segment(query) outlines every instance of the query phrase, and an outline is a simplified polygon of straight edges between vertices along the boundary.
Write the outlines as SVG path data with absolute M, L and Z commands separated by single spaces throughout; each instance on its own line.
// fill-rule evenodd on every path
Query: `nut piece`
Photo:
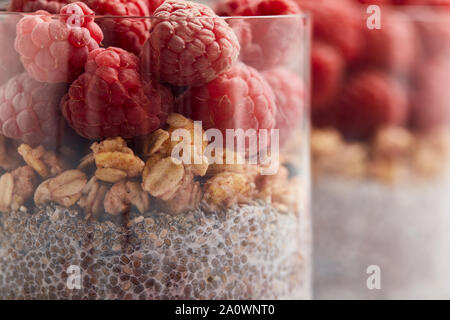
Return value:
M 55 176 L 63 172 L 64 168 L 63 162 L 52 152 L 46 151 L 43 146 L 39 146 L 33 149 L 29 145 L 25 144 L 21 144 L 18 148 L 18 152 L 23 158 L 26 163 L 38 173 L 41 177 L 45 179 L 51 176 Z
M 153 166 L 153 158 L 149 160 L 143 175 L 143 179 L 142 188 L 153 196 L 165 200 L 170 199 L 181 185 L 185 172 L 184 166 L 173 162 L 171 156 L 157 161 Z
M 157 156 L 161 159 L 171 157 L 173 151 L 179 151 L 177 155 L 181 157 L 186 156 L 182 153 L 188 149 L 190 156 L 183 164 L 186 170 L 197 176 L 205 176 L 208 166 L 208 160 L 204 155 L 204 151 L 207 145 L 207 141 L 203 141 L 203 135 L 204 133 L 200 126 L 196 127 L 193 121 L 177 113 L 173 113 L 169 115 L 167 122 L 169 125 L 168 131 L 167 131 L 161 129 L 154 132 L 148 138 L 149 143 L 147 155 L 150 156 Z M 179 129 L 184 130 L 180 132 L 179 140 L 173 140 L 169 137 L 174 137 L 174 132 Z M 179 146 L 183 146 L 183 148 L 178 150 Z M 187 140 L 185 142 L 184 140 L 185 135 Z
M 128 177 L 129 178 L 136 177 L 140 175 L 144 167 L 144 162 L 139 157 L 135 156 L 132 150 L 126 146 L 125 142 L 122 138 L 118 137 L 117 138 L 105 140 L 99 143 L 94 143 L 91 147 L 94 153 L 94 157 L 97 168 L 96 177 L 101 180 L 113 183 Z M 113 170 L 102 170 L 104 169 L 115 169 Z
M 103 204 L 106 193 L 108 191 L 108 187 L 104 184 L 100 183 L 95 177 L 92 177 L 84 187 L 82 191 L 82 195 L 78 203 L 79 206 L 84 209 L 87 214 L 96 217 L 103 211 Z
M 204 193 L 203 198 L 212 210 L 215 210 L 221 207 L 227 208 L 238 203 L 247 203 L 251 200 L 255 190 L 255 185 L 246 175 L 232 172 L 224 172 L 216 175 L 207 181 L 204 187 Z
M 179 214 L 195 208 L 199 203 L 202 197 L 201 188 L 199 182 L 194 182 L 194 177 L 192 173 L 189 174 L 185 174 L 182 181 L 180 186 L 177 191 L 171 199 L 164 203 L 168 211 L 173 214 Z
M 289 179 L 289 173 L 287 167 L 281 166 L 275 175 L 263 175 L 258 177 L 257 182 L 258 191 L 257 198 L 263 200 L 268 203 L 271 203 L 281 211 L 285 212 L 298 210 L 299 197 L 305 198 L 307 196 L 301 194 L 302 190 L 300 188 L 302 184 L 298 181 L 298 177 Z
M 413 150 L 415 140 L 412 134 L 406 129 L 399 127 L 386 127 L 378 131 L 373 141 L 373 150 L 374 158 L 379 159 L 396 159 L 408 157 L 410 156 Z
M 7 212 L 10 210 L 12 202 L 13 196 L 14 181 L 13 177 L 11 173 L 4 173 L 0 178 L 0 212 Z
M 106 195 L 104 201 L 104 207 L 106 211 L 110 214 L 115 216 L 119 214 L 124 213 L 130 210 L 130 205 L 134 206 L 138 209 L 140 213 L 143 213 L 149 209 L 149 198 L 147 193 L 143 191 L 141 187 L 138 182 L 132 181 L 122 181 L 113 185 Z
M 6 212 L 11 209 L 16 210 L 28 200 L 32 197 L 34 191 L 37 184 L 36 176 L 32 168 L 28 166 L 23 166 L 9 173 L 5 173 L 0 179 L 0 212 Z
M 15 148 L 12 141 L 1 135 L 0 136 L 0 168 L 2 168 L 7 171 L 12 170 L 18 167 L 19 167 L 21 158 L 14 152 L 9 152 L 12 148 L 16 149 Z
M 34 200 L 37 206 L 52 201 L 66 207 L 69 207 L 75 204 L 80 198 L 82 194 L 82 191 L 87 182 L 87 178 L 85 174 L 78 170 L 68 170 L 53 178 L 46 180 L 39 185 L 34 194 Z

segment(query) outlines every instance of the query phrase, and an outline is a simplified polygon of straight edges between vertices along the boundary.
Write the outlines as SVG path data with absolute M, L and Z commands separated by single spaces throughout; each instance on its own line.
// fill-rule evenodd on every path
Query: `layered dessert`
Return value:
M 291 54 L 306 56 L 308 23 L 295 3 L 286 0 L 287 11 L 280 12 L 275 2 L 264 0 L 246 4 L 249 16 L 280 15 L 274 18 L 222 18 L 206 5 L 186 1 L 96 0 L 82 2 L 62 1 L 11 1 L 10 11 L 30 12 L 0 14 L 6 51 L 0 54 L 0 63 L 5 70 L 0 79 L 0 299 L 306 299 L 310 297 L 310 239 L 307 104 L 307 67 L 291 59 Z M 279 31 L 294 27 L 300 39 Z
M 305 9 L 310 8 L 314 17 L 314 41 L 312 47 L 312 67 L 313 79 L 312 102 L 313 131 L 311 135 L 312 163 L 314 176 L 313 191 L 315 297 L 321 299 L 389 299 L 448 298 L 450 285 L 448 252 L 450 240 L 448 233 L 450 205 L 447 194 L 450 189 L 449 168 L 450 134 L 449 130 L 450 96 L 447 88 L 450 78 L 450 24 L 448 6 L 395 6 L 393 1 L 298 1 Z M 428 4 L 430 1 L 404 1 L 404 4 Z

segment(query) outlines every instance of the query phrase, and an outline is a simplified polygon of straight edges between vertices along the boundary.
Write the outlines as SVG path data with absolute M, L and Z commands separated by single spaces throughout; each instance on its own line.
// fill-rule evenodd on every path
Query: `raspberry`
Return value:
M 149 10 L 144 0 L 90 0 L 86 3 L 93 9 L 97 15 L 114 16 L 114 18 L 102 17 L 96 19 L 104 34 L 104 45 L 120 47 L 135 54 L 139 54 L 144 43 L 148 37 L 148 33 L 151 24 L 149 19 L 139 19 L 135 18 L 131 19 L 117 18 L 115 17 L 131 16 L 135 17 L 144 16 L 149 16 Z
M 226 129 L 255 129 L 257 132 L 262 129 L 269 130 L 275 128 L 276 107 L 274 94 L 272 90 L 261 74 L 256 70 L 242 63 L 238 63 L 228 71 L 224 73 L 214 80 L 203 86 L 190 88 L 184 95 L 177 105 L 177 111 L 194 120 L 201 120 L 203 127 L 207 129 L 214 128 L 221 130 L 224 135 L 226 134 Z
M 448 125 L 450 118 L 450 93 L 447 86 L 450 82 L 450 63 L 445 55 L 425 61 L 420 66 L 414 77 L 414 86 L 412 92 L 412 117 L 412 124 L 419 129 L 428 129 L 435 126 Z
M 313 109 L 324 109 L 330 106 L 331 103 L 335 102 L 343 79 L 344 63 L 343 59 L 339 52 L 333 47 L 327 44 L 316 41 L 313 44 L 311 55 L 312 81 L 312 103 Z
M 292 132 L 293 131 L 300 126 L 305 110 L 305 92 L 304 81 L 295 74 L 283 68 L 278 68 L 263 72 L 263 75 L 265 79 L 271 87 L 275 95 L 277 108 L 275 129 L 276 128 L 280 130 L 280 144 L 281 144 L 289 139 Z
M 343 91 L 341 105 L 337 108 L 340 128 L 345 135 L 357 138 L 366 138 L 371 136 L 376 130 L 385 125 L 404 125 L 408 116 L 408 101 L 406 92 L 401 84 L 394 78 L 388 74 L 381 71 L 371 70 L 365 70 L 357 73 L 352 76 Z
M 311 12 L 313 17 L 313 32 L 315 40 L 321 40 L 329 43 L 338 48 L 346 61 L 352 64 L 358 61 L 361 52 L 363 48 L 363 29 L 367 27 L 364 18 L 364 13 L 359 11 L 359 6 L 355 3 L 348 0 L 331 1 L 329 0 L 296 0 L 302 10 Z
M 240 59 L 247 64 L 256 68 L 259 70 L 272 68 L 283 63 L 291 48 L 297 43 L 299 36 L 298 31 L 302 21 L 297 17 L 284 18 L 280 19 L 255 19 L 251 20 L 231 19 L 229 23 L 237 35 L 241 46 L 241 50 Z M 217 11 L 220 15 L 229 16 L 265 16 L 299 14 L 301 12 L 297 4 L 291 0 L 246 0 L 242 1 L 232 0 L 222 0 L 217 7 Z
M 405 14 L 392 11 L 384 7 L 381 22 L 381 29 L 365 29 L 365 46 L 363 62 L 375 66 L 389 69 L 395 72 L 401 72 L 408 71 L 415 60 L 417 34 L 416 36 L 414 25 Z
M 164 1 L 165 0 L 146 0 L 147 6 L 149 10 L 150 15 L 153 15 L 155 11 Z
M 23 67 L 18 54 L 14 49 L 15 33 L 15 27 L 18 20 L 16 16 L 10 16 L 0 21 L 0 42 L 2 45 L 2 49 L 0 53 L 0 85 L 4 83 L 8 80 L 13 76 L 23 71 Z
M 30 77 L 26 72 L 24 72 L 13 77 L 0 88 L 0 133 L 7 137 L 14 139 L 18 139 L 28 144 L 35 146 L 39 144 L 52 145 L 56 143 L 60 117 L 58 106 L 60 100 L 65 91 L 65 86 L 62 84 L 50 84 L 38 82 Z
M 220 18 L 208 7 L 204 5 L 187 1 L 171 0 L 166 0 L 155 12 L 149 40 L 144 45 L 142 56 L 142 67 L 144 74 L 152 73 L 153 77 L 174 85 L 202 85 L 214 79 L 220 74 L 230 68 L 237 59 L 239 52 L 239 43 L 233 31 L 224 20 Z
M 103 37 L 102 32 L 98 25 L 93 22 L 93 12 L 83 3 L 77 2 L 65 6 L 59 11 L 62 15 L 59 20 L 52 19 L 48 12 L 39 11 L 32 15 L 26 15 L 17 23 L 16 32 L 15 49 L 20 55 L 22 63 L 29 74 L 35 79 L 42 82 L 71 82 L 83 71 L 88 53 L 97 48 Z
M 76 0 L 11 0 L 11 1 L 8 7 L 8 11 L 19 12 L 34 12 L 40 10 L 44 10 L 50 13 L 56 14 L 60 12 L 61 8 L 65 5 L 75 1 Z
M 81 136 L 92 139 L 101 139 L 119 136 L 126 139 L 150 133 L 163 125 L 173 106 L 173 99 L 169 90 L 161 85 L 142 82 L 139 73 L 139 58 L 133 54 L 119 48 L 110 47 L 96 49 L 89 54 L 86 64 L 86 70 L 71 86 L 67 95 L 62 99 L 61 106 L 63 114 L 70 125 Z

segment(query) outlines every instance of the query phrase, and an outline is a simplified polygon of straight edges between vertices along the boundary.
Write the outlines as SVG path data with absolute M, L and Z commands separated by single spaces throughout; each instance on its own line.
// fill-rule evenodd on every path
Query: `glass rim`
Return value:
M 225 19 L 243 19 L 247 20 L 252 19 L 282 19 L 303 18 L 310 19 L 311 16 L 309 12 L 302 12 L 295 14 L 276 15 L 256 16 L 222 16 L 210 17 L 206 16 L 198 17 L 172 17 L 168 18 L 151 16 L 127 16 L 105 15 L 91 15 L 96 19 L 104 18 L 117 19 L 144 19 L 167 20 L 180 21 L 192 19 Z M 36 12 L 23 12 L 1 11 L 0 16 L 4 15 L 17 16 L 30 16 L 34 15 L 41 16 L 48 16 L 53 18 L 62 17 L 69 17 L 71 14 L 36 14 Z

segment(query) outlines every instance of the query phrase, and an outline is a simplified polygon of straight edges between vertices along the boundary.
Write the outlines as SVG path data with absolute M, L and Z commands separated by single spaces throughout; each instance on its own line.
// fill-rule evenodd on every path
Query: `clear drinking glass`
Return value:
M 94 22 L 100 26 L 105 37 L 99 48 L 89 52 L 86 63 L 78 69 L 74 67 L 78 60 L 61 60 L 68 65 L 45 65 L 38 54 L 48 43 L 30 49 L 26 40 L 39 41 L 22 20 L 35 14 L 1 13 L 2 42 L 0 86 L 0 195 L 0 299 L 310 299 L 310 276 L 309 155 L 308 91 L 309 85 L 309 18 L 303 15 L 268 17 L 158 19 L 154 17 L 118 17 L 96 16 Z M 240 54 L 230 67 L 211 77 L 211 70 L 199 74 L 195 84 L 187 84 L 195 72 L 182 67 L 192 56 L 182 55 L 165 36 L 168 24 L 181 29 L 188 24 L 200 26 L 196 33 L 214 25 L 232 29 L 240 46 Z M 124 43 L 122 26 L 150 27 L 144 46 L 127 43 L 135 54 L 108 47 L 106 43 Z M 149 108 L 157 108 L 158 119 L 142 124 Z M 168 40 L 168 51 L 151 52 L 154 47 Z M 45 15 L 44 21 L 63 21 L 61 15 Z M 42 72 L 47 68 L 62 68 L 60 73 Z M 210 54 L 199 44 L 204 56 Z M 195 56 L 200 63 L 210 63 Z M 22 37 L 15 34 L 17 25 Z M 59 79 L 65 71 L 67 79 Z
M 450 237 L 448 231 L 450 224 L 449 128 L 450 98 L 448 87 L 450 80 L 450 16 L 448 11 L 422 7 L 381 7 L 381 29 L 368 30 L 364 19 L 358 24 L 365 29 L 363 60 L 344 69 L 339 91 L 333 110 L 346 110 L 328 114 L 329 118 L 318 116 L 323 122 L 317 122 L 312 134 L 312 164 L 315 176 L 313 187 L 315 294 L 317 298 L 390 299 L 450 298 L 449 254 Z M 368 18 L 363 6 L 360 17 Z

